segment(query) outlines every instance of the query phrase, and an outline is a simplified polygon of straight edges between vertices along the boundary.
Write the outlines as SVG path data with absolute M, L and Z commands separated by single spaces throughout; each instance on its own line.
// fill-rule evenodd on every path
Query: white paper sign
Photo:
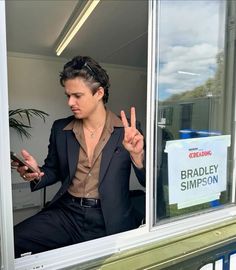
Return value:
M 221 192 L 226 190 L 227 168 L 227 149 L 230 145 L 230 135 L 225 135 L 221 136 L 217 136 L 198 138 L 167 141 L 165 150 L 168 154 L 168 167 L 169 189 L 169 204 L 178 204 L 178 208 L 182 208 L 218 199 Z

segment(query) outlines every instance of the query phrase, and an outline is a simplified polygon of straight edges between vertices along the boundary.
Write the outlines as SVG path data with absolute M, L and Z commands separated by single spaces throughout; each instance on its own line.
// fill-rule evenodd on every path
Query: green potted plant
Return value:
M 9 124 L 10 128 L 12 128 L 17 131 L 17 132 L 20 136 L 22 139 L 24 137 L 29 138 L 32 136 L 31 135 L 28 130 L 32 128 L 31 123 L 31 119 L 32 117 L 36 117 L 41 118 L 45 123 L 46 117 L 50 115 L 45 112 L 37 109 L 24 109 L 18 108 L 20 109 L 10 110 L 9 111 Z

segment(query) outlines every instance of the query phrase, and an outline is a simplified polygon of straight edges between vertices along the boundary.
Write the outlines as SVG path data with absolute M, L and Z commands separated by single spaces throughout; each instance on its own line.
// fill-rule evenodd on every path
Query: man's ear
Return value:
M 95 94 L 96 94 L 99 100 L 101 100 L 103 98 L 104 94 L 104 88 L 100 86 L 97 90 Z

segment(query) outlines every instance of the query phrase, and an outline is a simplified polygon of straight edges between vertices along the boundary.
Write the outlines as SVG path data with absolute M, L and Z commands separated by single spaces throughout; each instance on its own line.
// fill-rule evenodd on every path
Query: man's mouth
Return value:
M 71 111 L 74 113 L 80 111 L 80 110 L 76 108 L 72 108 Z

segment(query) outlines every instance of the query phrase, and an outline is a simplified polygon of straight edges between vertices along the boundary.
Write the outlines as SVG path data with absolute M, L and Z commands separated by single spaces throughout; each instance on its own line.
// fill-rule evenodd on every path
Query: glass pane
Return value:
M 230 152 L 231 131 L 230 125 L 232 118 L 232 103 L 225 101 L 233 98 L 225 98 L 233 93 L 225 86 L 225 75 L 227 63 L 225 42 L 227 37 L 226 28 L 226 1 L 190 1 L 160 0 L 158 16 L 158 51 L 156 59 L 157 75 L 156 107 L 155 148 L 155 205 L 154 222 L 169 217 L 176 217 L 184 214 L 197 213 L 204 210 L 216 209 L 231 201 L 230 190 L 231 183 Z

